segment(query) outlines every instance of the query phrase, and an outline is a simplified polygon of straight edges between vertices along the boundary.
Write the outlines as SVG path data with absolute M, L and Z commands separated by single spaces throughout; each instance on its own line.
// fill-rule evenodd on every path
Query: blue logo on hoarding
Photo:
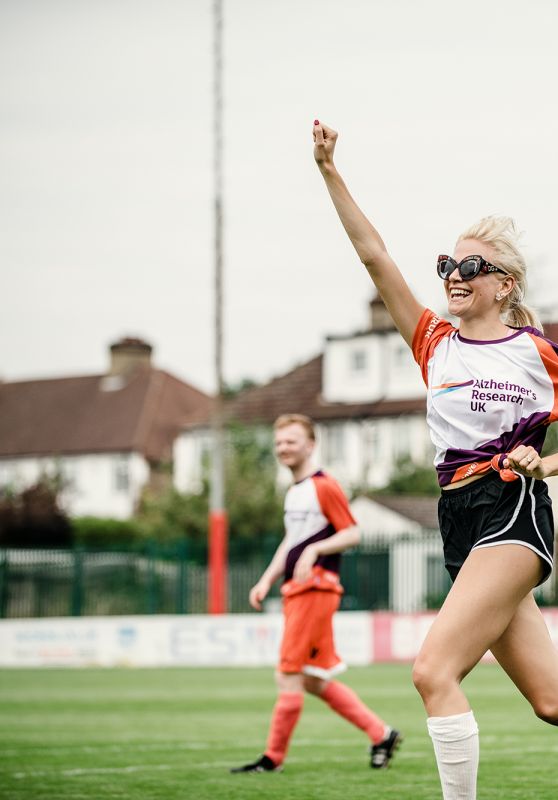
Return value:
M 133 646 L 136 640 L 137 636 L 137 632 L 136 628 L 132 627 L 123 627 L 118 630 L 118 637 L 119 645 L 124 648 L 128 648 Z

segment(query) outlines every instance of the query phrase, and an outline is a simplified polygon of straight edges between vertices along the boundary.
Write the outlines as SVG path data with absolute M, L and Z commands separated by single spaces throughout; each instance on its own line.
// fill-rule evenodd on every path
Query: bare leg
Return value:
M 304 690 L 309 693 L 318 697 L 320 697 L 330 681 L 314 676 L 305 674 L 303 677 L 303 682 Z
M 540 561 L 532 551 L 521 545 L 506 544 L 499 546 L 471 551 L 425 640 L 415 664 L 413 678 L 429 716 L 445 716 L 469 711 L 469 704 L 460 687 L 461 680 L 502 635 L 509 625 L 521 602 L 539 580 L 541 571 Z
M 529 593 L 521 603 L 507 628 L 497 642 L 491 646 L 492 653 L 517 687 L 531 704 L 538 717 L 551 724 L 558 725 L 558 654 L 550 638 L 547 627 L 531 593 Z
M 538 581 L 541 571 L 539 559 L 531 550 L 520 545 L 508 544 L 477 550 L 470 553 L 425 641 L 415 664 L 413 678 L 429 716 L 427 723 L 433 743 L 445 800 L 475 800 L 478 762 L 478 730 L 475 719 L 460 685 L 463 678 L 491 646 L 500 641 L 502 653 L 506 652 L 506 633 L 526 595 Z M 508 660 L 514 661 L 509 655 L 512 645 L 508 645 Z
M 276 684 L 279 692 L 303 692 L 305 689 L 305 676 L 301 673 L 285 673 L 280 671 L 276 671 L 275 676 Z

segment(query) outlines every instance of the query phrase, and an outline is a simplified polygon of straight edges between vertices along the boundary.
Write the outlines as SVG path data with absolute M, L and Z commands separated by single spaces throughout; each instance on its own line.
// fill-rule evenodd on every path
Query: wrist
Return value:
M 319 162 L 318 166 L 323 177 L 326 178 L 334 176 L 337 172 L 335 165 L 332 160 L 327 162 Z

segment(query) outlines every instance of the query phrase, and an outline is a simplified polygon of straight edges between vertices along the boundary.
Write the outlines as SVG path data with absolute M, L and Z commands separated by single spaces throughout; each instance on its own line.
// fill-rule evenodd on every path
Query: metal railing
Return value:
M 153 544 L 102 551 L 79 548 L 68 550 L 40 550 L 12 549 L 0 550 L 0 617 L 7 618 L 192 613 L 205 613 L 207 609 L 207 556 L 205 547 L 183 543 L 174 547 L 164 547 Z M 343 555 L 341 578 L 345 591 L 340 608 L 347 610 L 391 610 L 410 613 L 440 606 L 451 584 L 443 564 L 439 533 L 377 538 Z M 228 610 L 232 613 L 249 613 L 248 593 L 269 562 L 278 540 L 268 537 L 256 545 L 245 542 L 232 542 L 229 555 L 228 586 Z M 553 605 L 558 602 L 557 580 L 554 573 L 549 580 L 535 592 L 541 604 Z M 278 607 L 278 588 L 274 587 L 268 602 L 268 608 Z

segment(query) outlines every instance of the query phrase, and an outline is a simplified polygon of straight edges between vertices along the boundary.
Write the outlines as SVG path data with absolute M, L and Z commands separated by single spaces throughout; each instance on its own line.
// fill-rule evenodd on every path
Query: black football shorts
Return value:
M 453 581 L 471 550 L 509 543 L 519 544 L 528 547 L 538 555 L 542 562 L 543 574 L 540 583 L 544 582 L 550 574 L 553 565 L 554 528 L 551 502 L 545 481 L 520 476 L 513 482 L 503 482 L 495 471 L 462 487 L 443 490 L 438 505 L 438 515 L 446 567 Z

